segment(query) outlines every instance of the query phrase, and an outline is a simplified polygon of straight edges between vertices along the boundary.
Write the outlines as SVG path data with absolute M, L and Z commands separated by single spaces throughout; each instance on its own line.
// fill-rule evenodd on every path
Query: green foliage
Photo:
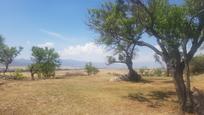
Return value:
M 5 65 L 5 69 L 4 73 L 7 72 L 9 64 L 11 64 L 13 62 L 14 58 L 18 56 L 22 50 L 24 48 L 20 47 L 18 48 L 14 47 L 10 47 L 4 44 L 4 40 L 0 35 L 0 63 L 4 65 Z
M 7 64 L 8 64 L 12 63 L 13 59 L 17 56 L 18 56 L 18 55 L 22 50 L 24 48 L 20 47 L 18 50 L 16 47 L 11 47 L 5 46 L 4 48 L 3 46 L 0 56 L 0 63 L 2 63 L 6 65 Z
M 162 70 L 159 68 L 158 68 L 154 70 L 154 75 L 159 76 L 163 75 L 162 74 Z
M 89 12 L 89 26 L 94 30 L 100 34 L 100 38 L 97 41 L 97 43 L 104 45 L 110 50 L 113 50 L 113 56 L 108 57 L 109 64 L 116 63 L 126 63 L 127 60 L 131 60 L 133 59 L 135 55 L 135 51 L 136 41 L 140 39 L 141 35 L 142 28 L 139 27 L 136 22 L 136 18 L 133 16 L 129 15 L 130 10 L 129 12 L 128 4 L 126 3 L 122 0 L 117 0 L 115 3 L 111 2 L 104 3 L 101 7 L 102 8 L 94 9 L 90 9 Z M 116 59 L 112 57 L 114 56 L 118 56 L 118 58 Z
M 14 73 L 11 75 L 13 76 L 15 80 L 21 80 L 26 78 L 27 77 L 22 74 L 22 70 L 20 69 L 16 69 Z
M 85 66 L 85 68 L 84 68 L 88 75 L 92 75 L 93 74 L 94 75 L 98 73 L 100 71 L 95 67 L 93 66 L 91 62 L 87 63 Z
M 58 53 L 52 48 L 50 49 L 46 47 L 47 48 L 33 47 L 32 50 L 32 58 L 33 64 L 29 66 L 29 67 L 31 74 L 38 74 L 39 78 L 41 75 L 45 78 L 50 78 L 52 76 L 54 77 L 55 76 L 55 72 L 56 68 L 60 66 L 60 62 Z
M 195 74 L 199 74 L 204 73 L 204 55 L 198 55 L 200 56 L 195 56 L 192 60 L 190 64 L 190 69 L 191 73 Z

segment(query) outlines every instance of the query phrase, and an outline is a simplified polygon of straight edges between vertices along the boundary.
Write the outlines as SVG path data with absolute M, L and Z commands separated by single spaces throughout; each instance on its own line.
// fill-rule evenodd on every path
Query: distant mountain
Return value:
M 12 66 L 27 66 L 31 64 L 33 62 L 31 60 L 25 59 L 16 59 L 16 61 L 15 59 L 11 65 Z
M 85 61 L 81 61 L 69 59 L 61 59 L 61 68 L 83 68 L 87 62 Z M 97 67 L 98 68 L 124 68 L 125 66 L 126 65 L 120 64 L 106 65 L 105 63 L 93 62 L 93 65 Z M 31 64 L 32 62 L 31 60 L 27 59 L 17 59 L 10 65 L 13 66 L 27 66 Z

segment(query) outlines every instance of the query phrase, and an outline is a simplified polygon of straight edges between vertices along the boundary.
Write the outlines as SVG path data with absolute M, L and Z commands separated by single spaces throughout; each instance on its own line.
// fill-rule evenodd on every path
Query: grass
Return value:
M 74 76 L 69 77 L 66 71 L 61 71 L 57 72 L 58 78 L 60 79 L 39 80 L 31 81 L 30 80 L 24 81 L 4 81 L 0 80 L 0 115 L 180 115 L 174 88 L 171 78 L 163 77 L 146 77 L 144 78 L 146 82 L 137 83 L 125 82 L 110 82 L 111 78 L 115 77 L 115 75 L 120 74 L 126 71 L 114 70 L 101 70 L 101 72 L 94 76 L 80 76 L 81 74 Z M 203 90 L 204 86 L 204 80 L 202 76 L 193 77 L 193 85 Z M 117 73 L 117 74 L 110 74 L 110 72 Z

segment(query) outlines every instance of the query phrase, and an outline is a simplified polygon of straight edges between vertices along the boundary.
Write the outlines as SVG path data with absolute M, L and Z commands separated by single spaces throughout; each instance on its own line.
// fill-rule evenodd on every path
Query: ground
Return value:
M 174 86 L 171 77 L 145 77 L 143 81 L 139 83 L 121 81 L 117 83 L 109 80 L 113 78 L 126 71 L 122 70 L 101 70 L 101 72 L 96 75 L 92 76 L 86 76 L 82 71 L 76 70 L 70 70 L 68 71 L 57 71 L 57 79 L 41 80 L 30 81 L 32 80 L 15 81 L 11 80 L 7 81 L 0 80 L 0 115 L 181 115 L 176 98 Z M 204 89 L 204 75 L 200 75 L 192 78 L 193 85 L 200 89 Z

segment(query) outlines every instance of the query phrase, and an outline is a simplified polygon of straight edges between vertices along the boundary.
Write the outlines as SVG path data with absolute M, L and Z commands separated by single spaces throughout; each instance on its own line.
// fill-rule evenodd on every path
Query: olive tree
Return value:
M 127 0 L 132 3 L 131 9 L 138 21 L 137 23 L 141 24 L 143 27 L 145 32 L 154 37 L 157 42 L 159 49 L 155 47 L 149 43 L 145 42 L 142 40 L 138 42 L 138 45 L 143 46 L 149 47 L 157 54 L 162 57 L 167 66 L 170 70 L 172 76 L 173 76 L 175 84 L 177 94 L 181 107 L 183 111 L 192 112 L 193 110 L 193 106 L 192 97 L 190 89 L 190 85 L 189 68 L 188 64 L 192 59 L 198 49 L 204 41 L 204 27 L 203 29 L 204 23 L 203 24 L 204 19 L 203 17 L 204 15 L 203 10 L 204 0 L 188 0 L 182 5 L 170 4 L 168 0 L 149 0 L 145 1 L 141 0 Z M 185 84 L 184 79 L 183 75 L 186 71 L 186 82 Z
M 0 64 L 3 64 L 5 66 L 4 75 L 8 70 L 8 68 L 9 66 L 18 55 L 19 55 L 23 48 L 22 47 L 16 48 L 18 47 L 10 47 L 5 44 L 4 45 L 4 41 L 3 37 L 0 36 Z
M 123 63 L 127 65 L 129 72 L 127 76 L 127 79 L 133 81 L 138 81 L 142 78 L 141 77 L 133 68 L 133 60 L 135 56 L 136 52 L 136 45 L 137 41 L 141 38 L 142 32 L 141 34 L 141 29 L 137 26 L 136 19 L 130 14 L 129 13 L 129 9 L 128 4 L 121 0 L 117 0 L 116 3 L 108 2 L 102 5 L 101 8 L 95 9 L 90 9 L 89 12 L 89 23 L 88 25 L 94 30 L 100 34 L 100 38 L 98 40 L 97 38 L 97 43 L 101 44 L 106 46 L 108 50 L 112 50 L 113 54 L 112 56 L 108 56 L 108 64 L 119 63 Z
M 51 49 L 46 47 L 45 48 L 37 47 L 32 47 L 32 57 L 33 65 L 32 63 L 29 67 L 31 74 L 32 79 L 34 80 L 34 75 L 37 74 L 40 79 L 41 75 L 45 78 L 50 78 L 51 76 L 55 77 L 55 72 L 56 68 L 60 66 L 61 63 L 60 62 L 58 53 L 52 48 Z

